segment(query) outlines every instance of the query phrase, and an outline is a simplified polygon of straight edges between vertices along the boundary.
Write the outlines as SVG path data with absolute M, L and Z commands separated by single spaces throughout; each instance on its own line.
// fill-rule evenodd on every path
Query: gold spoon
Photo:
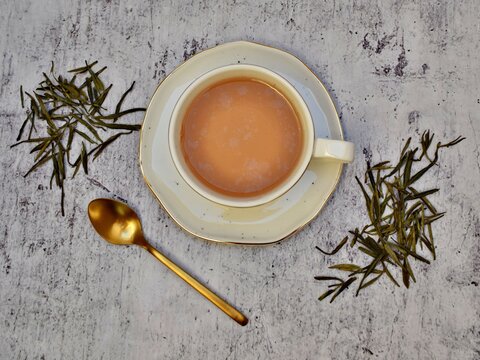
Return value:
M 96 199 L 91 201 L 88 207 L 88 215 L 93 226 L 99 235 L 108 242 L 117 245 L 136 245 L 140 246 L 148 251 L 161 262 L 196 290 L 239 324 L 243 326 L 248 323 L 248 319 L 240 312 L 203 285 L 187 273 L 164 255 L 159 252 L 146 241 L 143 234 L 140 221 L 136 213 L 124 203 L 110 199 Z

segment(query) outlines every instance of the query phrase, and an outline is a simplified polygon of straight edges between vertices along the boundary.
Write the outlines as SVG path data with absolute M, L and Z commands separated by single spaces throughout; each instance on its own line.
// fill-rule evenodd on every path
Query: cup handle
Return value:
M 338 161 L 344 163 L 351 163 L 354 158 L 354 144 L 346 141 L 317 138 L 314 143 L 313 156 L 315 158 L 328 159 L 326 160 Z

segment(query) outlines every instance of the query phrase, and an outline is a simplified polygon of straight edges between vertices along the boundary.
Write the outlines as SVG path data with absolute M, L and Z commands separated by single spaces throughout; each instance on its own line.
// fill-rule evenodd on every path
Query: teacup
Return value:
M 202 196 L 212 201 L 226 206 L 237 207 L 252 207 L 267 203 L 283 195 L 298 182 L 312 160 L 336 161 L 350 164 L 354 157 L 354 146 L 352 142 L 319 138 L 315 138 L 314 123 L 307 105 L 302 97 L 294 87 L 284 78 L 275 72 L 259 66 L 244 64 L 236 64 L 218 68 L 208 72 L 195 79 L 192 83 L 180 96 L 175 106 L 170 120 L 169 131 L 169 148 L 174 163 L 179 173 L 189 186 Z M 291 106 L 300 124 L 301 141 L 298 159 L 279 184 L 260 192 L 240 196 L 226 192 L 216 190 L 214 186 L 210 186 L 194 172 L 182 148 L 182 125 L 190 106 L 196 98 L 218 84 L 224 83 L 236 79 L 247 79 L 267 85 L 284 97 Z M 237 164 L 230 164 L 231 167 Z

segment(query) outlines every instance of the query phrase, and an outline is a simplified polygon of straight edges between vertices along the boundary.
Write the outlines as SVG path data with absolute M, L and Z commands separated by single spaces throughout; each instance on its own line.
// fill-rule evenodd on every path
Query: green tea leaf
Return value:
M 362 192 L 364 196 L 367 208 L 370 209 L 371 204 L 371 200 L 362 184 L 359 179 L 360 178 L 356 177 L 355 178 L 357 182 L 361 188 Z
M 414 252 L 408 248 L 400 244 L 390 243 L 388 244 L 391 246 L 393 246 L 397 248 L 400 252 L 406 254 L 404 255 L 409 255 L 427 264 L 430 264 L 430 261 Z
M 353 282 L 357 280 L 357 278 L 355 277 L 351 277 L 341 285 L 335 293 L 330 300 L 330 302 L 331 304 L 340 293 L 341 293 L 350 286 Z
M 75 177 L 79 170 L 82 164 L 82 155 L 80 154 L 77 159 L 73 164 L 74 170 L 72 177 L 72 180 Z
M 67 71 L 70 73 L 74 73 L 81 74 L 86 72 L 89 70 L 99 62 L 97 61 L 95 61 L 90 64 L 89 65 L 86 61 L 86 66 L 81 67 L 72 69 L 72 70 Z
M 48 148 L 51 145 L 52 141 L 53 140 L 46 140 L 40 144 L 38 145 L 42 145 L 39 150 L 39 151 L 34 158 L 34 161 L 37 161 Z
M 466 139 L 467 138 L 463 137 L 460 136 L 458 137 L 452 141 L 446 144 L 439 144 L 438 147 L 439 148 L 445 147 L 446 148 L 456 145 Z
M 34 143 L 43 142 L 43 141 L 51 139 L 51 137 L 43 137 L 39 138 L 36 138 L 23 140 L 13 144 L 9 147 L 11 148 L 15 147 L 21 144 L 28 143 Z
M 85 174 L 88 174 L 88 168 L 87 157 L 88 157 L 84 142 L 82 142 L 81 158 L 82 164 Z
M 402 267 L 402 276 L 403 282 L 406 288 L 409 288 L 410 283 L 409 279 L 410 277 L 405 265 L 403 266 Z
M 416 280 L 414 276 L 413 270 L 412 270 L 408 260 L 407 258 L 404 258 L 404 268 L 405 266 L 409 275 L 412 279 L 415 283 L 416 281 Z
M 389 246 L 387 242 L 384 243 L 384 248 L 387 253 L 394 262 L 395 263 L 400 266 L 402 266 L 402 265 L 397 255 L 393 249 Z
M 319 297 L 318 300 L 321 301 L 323 300 L 330 295 L 336 291 L 331 289 L 329 290 L 328 290 Z
M 32 166 L 23 176 L 23 177 L 27 177 L 28 175 L 36 170 L 43 165 L 53 157 L 53 156 L 51 153 L 51 151 L 49 151 Z
M 22 125 L 19 131 L 18 135 L 16 139 L 17 142 L 21 139 L 24 129 L 29 121 L 31 116 L 33 116 L 33 114 L 31 113 L 29 113 L 26 118 L 22 124 Z
M 411 137 L 409 137 L 404 145 L 404 146 L 401 151 L 400 156 L 400 158 L 403 158 L 407 150 L 409 149 L 411 141 Z
M 361 290 L 364 283 L 364 282 L 370 274 L 374 272 L 377 265 L 383 258 L 383 255 L 380 255 L 372 261 L 365 269 L 365 271 L 361 280 L 360 279 L 360 284 L 355 295 L 358 296 L 360 290 Z
M 112 129 L 123 130 L 128 130 L 137 131 L 141 129 L 141 125 L 133 124 L 126 124 L 110 123 L 106 123 L 102 121 L 97 119 L 97 124 L 106 128 Z
M 97 144 L 97 141 L 96 141 L 89 136 L 85 133 L 77 129 L 74 129 L 74 132 L 81 136 L 90 143 L 93 144 Z
M 362 284 L 360 290 L 363 289 L 368 288 L 366 287 L 370 286 L 377 281 L 378 281 L 383 274 L 383 272 L 380 272 L 379 274 L 370 280 Z
M 99 142 L 102 142 L 102 140 L 98 133 L 95 129 L 91 124 L 84 120 L 80 117 L 76 115 L 71 115 L 73 116 L 77 119 L 79 123 L 80 123 L 88 129 Z
M 323 253 L 323 254 L 328 255 L 332 255 L 336 253 L 345 245 L 348 240 L 348 236 L 346 236 L 331 252 L 327 252 L 323 250 L 317 246 L 316 245 L 316 249 Z
M 373 171 L 383 170 L 387 170 L 391 168 L 392 167 L 388 166 L 390 163 L 390 161 L 385 161 L 378 163 L 371 167 L 370 169 Z
M 43 101 L 39 95 L 37 94 L 35 94 L 40 108 L 41 113 L 42 113 L 50 127 L 55 130 L 57 129 L 56 125 L 55 125 L 50 116 L 50 115 L 47 110 Z
M 63 179 L 66 177 L 66 173 L 64 165 L 64 151 L 61 145 L 58 145 L 57 148 L 58 148 L 57 159 L 59 176 L 61 180 L 59 181 L 62 183 L 63 183 Z
M 330 269 L 335 269 L 343 271 L 352 272 L 358 272 L 362 270 L 363 269 L 359 266 L 354 264 L 337 264 L 335 265 L 329 266 Z
M 110 85 L 110 86 L 101 92 L 100 95 L 94 95 L 96 99 L 94 103 L 90 105 L 92 108 L 89 113 L 90 116 L 94 116 L 97 112 L 98 113 L 104 102 L 110 91 L 112 87 L 112 85 Z M 98 91 L 98 88 L 93 89 Z
M 377 255 L 377 254 L 371 251 L 371 250 L 361 246 L 360 247 L 359 245 L 358 250 L 370 256 L 371 257 L 375 258 Z
M 134 108 L 127 110 L 123 111 L 109 115 L 96 116 L 95 118 L 98 120 L 114 120 L 115 122 L 119 118 L 125 115 L 136 112 L 143 112 L 147 110 L 144 108 Z
M 382 265 L 384 272 L 391 281 L 398 287 L 400 287 L 399 283 L 397 282 L 391 273 L 388 269 L 388 267 L 382 261 Z
M 20 96 L 22 110 L 24 107 L 24 99 L 23 86 L 20 86 Z
M 404 184 L 408 184 L 410 180 L 411 170 L 416 149 L 413 152 L 412 150 L 407 153 L 407 156 L 405 164 L 404 175 L 403 182 Z
M 324 281 L 338 281 L 342 283 L 343 283 L 343 280 L 341 278 L 329 276 L 315 276 L 314 278 L 315 280 Z
M 426 197 L 439 191 L 439 189 L 432 189 L 430 190 L 429 190 L 421 192 L 414 192 L 414 193 L 407 196 L 406 199 L 406 200 L 410 200 L 419 199 Z
M 105 89 L 105 87 L 103 83 L 100 79 L 97 74 L 92 71 L 90 66 L 90 68 L 88 68 L 88 72 L 89 72 L 95 86 L 95 89 L 99 92 L 103 92 Z M 111 88 L 111 85 L 110 86 Z
M 371 162 L 367 161 L 367 169 L 366 174 L 368 177 L 370 181 L 372 188 L 373 189 L 375 190 L 375 182 L 372 170 L 371 171 L 370 163 Z
M 441 212 L 443 213 L 438 213 L 431 216 L 429 216 L 425 217 L 425 224 L 430 224 L 437 220 L 438 220 L 444 216 L 445 214 L 445 212 Z
M 96 99 L 94 95 L 93 90 L 91 83 L 91 80 L 87 80 L 86 85 L 87 83 L 87 92 L 89 100 L 91 105 L 95 102 Z
M 427 171 L 435 165 L 438 159 L 438 154 L 436 151 L 434 159 L 430 162 L 431 163 L 419 171 L 413 176 L 410 179 L 407 185 L 406 183 L 405 186 L 410 186 L 408 185 L 412 184 L 422 177 Z
M 132 91 L 135 84 L 135 80 L 130 87 L 124 92 L 116 106 L 115 111 L 115 115 L 117 115 L 118 116 L 113 119 L 114 123 L 117 119 L 118 120 L 121 109 L 123 102 L 128 94 Z
M 94 150 L 94 155 L 93 159 L 95 160 L 106 148 L 107 147 L 121 136 L 124 135 L 131 133 L 132 132 L 122 132 L 124 133 L 119 133 L 111 137 L 105 141 L 96 148 Z

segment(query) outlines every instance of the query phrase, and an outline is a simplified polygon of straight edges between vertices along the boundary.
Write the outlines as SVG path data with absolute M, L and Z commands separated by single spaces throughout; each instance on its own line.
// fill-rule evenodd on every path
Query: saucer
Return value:
M 314 119 L 315 133 L 316 137 L 343 140 L 341 125 L 334 105 L 327 91 L 321 82 L 307 66 L 294 56 L 281 50 L 251 42 L 239 41 L 217 46 L 199 53 L 178 67 L 160 83 L 151 100 L 146 112 L 140 135 L 140 166 L 146 183 L 165 210 L 181 228 L 191 234 L 204 239 L 218 242 L 255 245 L 272 243 L 283 239 L 293 234 L 316 217 L 334 190 L 339 180 L 343 165 L 338 162 L 331 162 L 313 159 L 299 181 L 284 195 L 266 204 L 249 208 L 234 208 L 221 205 L 206 199 L 190 188 L 177 171 L 169 152 L 168 139 L 168 130 L 171 114 L 178 99 L 185 89 L 198 77 L 206 72 L 225 65 L 242 63 L 257 65 L 270 69 L 287 79 L 303 97 Z

